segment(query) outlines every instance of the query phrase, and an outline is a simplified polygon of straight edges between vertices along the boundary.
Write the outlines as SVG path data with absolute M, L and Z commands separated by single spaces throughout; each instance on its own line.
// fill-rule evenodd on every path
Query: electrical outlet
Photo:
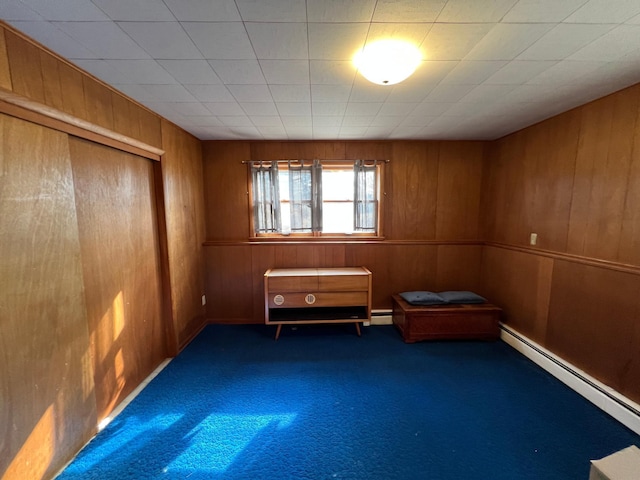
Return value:
M 203 294 L 202 297 L 202 304 L 203 306 L 206 305 L 206 295 Z
M 531 233 L 530 236 L 530 245 L 535 246 L 537 243 L 537 233 Z

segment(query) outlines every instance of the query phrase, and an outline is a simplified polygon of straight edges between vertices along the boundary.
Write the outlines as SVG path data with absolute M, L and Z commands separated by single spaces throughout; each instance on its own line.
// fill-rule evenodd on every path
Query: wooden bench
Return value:
M 463 339 L 496 340 L 500 337 L 499 321 L 502 310 L 498 307 L 490 304 L 421 306 L 411 305 L 398 295 L 393 295 L 393 323 L 400 332 L 405 342 L 410 343 L 425 340 Z

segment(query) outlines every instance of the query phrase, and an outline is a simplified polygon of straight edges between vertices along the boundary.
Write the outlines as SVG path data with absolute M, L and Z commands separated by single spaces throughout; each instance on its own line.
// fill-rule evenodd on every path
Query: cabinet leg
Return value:
M 282 325 L 283 324 L 278 324 L 275 336 L 275 340 L 277 341 L 279 337 L 281 331 Z
M 362 336 L 361 335 L 360 325 L 359 322 L 355 322 L 357 334 L 358 336 Z

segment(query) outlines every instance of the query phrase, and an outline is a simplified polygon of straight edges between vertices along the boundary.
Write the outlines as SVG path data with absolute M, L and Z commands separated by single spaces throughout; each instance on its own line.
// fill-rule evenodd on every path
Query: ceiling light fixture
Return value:
M 410 76 L 414 72 L 421 62 L 421 54 L 418 48 L 411 44 L 397 40 L 381 40 L 366 45 L 354 56 L 354 63 L 362 75 L 368 80 L 373 83 L 381 85 L 392 85 L 401 82 Z

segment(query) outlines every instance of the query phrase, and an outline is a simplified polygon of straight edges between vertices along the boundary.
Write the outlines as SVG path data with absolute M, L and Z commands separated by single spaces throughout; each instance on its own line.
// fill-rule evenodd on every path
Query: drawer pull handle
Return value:
M 279 295 L 275 295 L 273 299 L 274 304 L 279 306 L 283 304 L 284 302 L 285 301 L 283 296 L 278 294 Z
M 315 303 L 316 299 L 316 297 L 312 294 L 307 294 L 305 298 L 305 302 L 310 305 Z

